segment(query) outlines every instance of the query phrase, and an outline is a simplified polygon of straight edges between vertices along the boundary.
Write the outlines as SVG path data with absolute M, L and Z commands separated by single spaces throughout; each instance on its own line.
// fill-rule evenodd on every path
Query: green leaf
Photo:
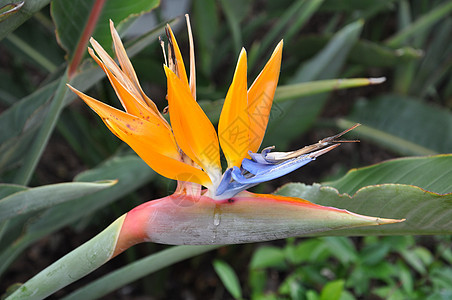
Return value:
M 47 113 L 49 102 L 48 102 L 56 87 L 59 82 L 54 82 L 38 90 L 34 93 L 18 102 L 0 115 L 0 153 L 3 153 L 0 157 L 0 172 L 13 167 L 19 162 L 28 150 L 30 144 L 33 139 L 38 128 Z
M 426 48 L 424 58 L 417 64 L 417 68 L 410 89 L 410 94 L 423 99 L 427 96 L 433 95 L 440 89 L 438 85 L 444 79 L 450 82 L 450 72 L 448 73 L 452 65 L 449 56 L 452 51 L 452 45 L 449 41 L 449 37 L 452 36 L 452 18 L 450 17 L 443 21 L 433 36 L 426 42 L 424 48 Z M 443 99 L 448 98 L 443 96 Z M 449 81 L 447 78 L 448 75 Z
M 328 248 L 326 243 L 322 240 L 318 239 L 308 239 L 304 240 L 294 247 L 290 254 L 286 254 L 287 258 L 290 259 L 291 263 L 295 264 L 299 264 L 305 262 L 314 263 L 318 263 L 323 262 L 330 257 L 330 252 Z
M 352 112 L 345 121 L 341 120 L 338 123 L 339 127 L 344 128 L 353 123 L 357 122 L 365 125 L 358 128 L 352 133 L 362 139 L 367 139 L 383 145 L 392 150 L 405 155 L 428 155 L 451 152 L 452 146 L 452 115 L 449 111 L 422 102 L 417 99 L 395 95 L 386 95 L 370 101 L 361 101 L 356 104 Z
M 76 48 L 85 26 L 88 20 L 92 7 L 95 2 L 94 0 L 83 0 L 79 1 L 63 0 L 53 1 L 51 7 L 51 11 L 56 27 L 56 31 L 58 39 L 61 45 L 68 53 L 69 57 L 72 57 L 73 52 Z M 151 10 L 159 4 L 159 0 L 144 0 L 130 1 L 126 2 L 121 0 L 110 0 L 106 1 L 92 36 L 108 51 L 112 43 L 109 26 L 109 19 L 113 20 L 118 27 L 131 16 L 135 17 Z
M 48 185 L 29 189 L 15 193 L 7 197 L 0 200 L 0 222 L 18 215 L 27 213 L 76 199 L 96 192 L 112 186 L 117 182 L 111 180 L 110 181 L 96 182 L 91 183 L 87 182 L 64 183 Z M 4 186 L 0 184 L 0 189 L 4 189 Z
M 336 188 L 339 192 L 351 195 L 357 192 L 361 188 L 372 185 L 378 185 L 387 183 L 404 184 L 416 186 L 428 191 L 440 194 L 452 193 L 452 186 L 450 183 L 450 178 L 452 171 L 452 154 L 428 157 L 419 157 L 395 159 L 374 165 L 357 169 L 352 169 L 344 176 L 336 181 L 323 183 L 326 185 Z
M 215 46 L 219 29 L 219 18 L 216 11 L 217 9 L 215 1 L 207 0 L 198 0 L 193 2 L 193 9 L 192 13 L 193 15 L 191 19 L 193 25 L 196 32 L 195 36 L 197 52 L 199 53 L 197 60 L 200 64 L 200 68 L 205 76 L 210 76 L 212 68 L 211 66 L 215 56 Z
M 271 246 L 262 246 L 257 249 L 254 253 L 251 259 L 250 266 L 251 269 L 262 269 L 272 267 L 280 267 L 285 265 L 285 254 L 283 249 L 277 247 Z
M 299 102 L 305 101 L 304 97 L 332 91 L 375 84 L 383 82 L 386 78 L 352 78 L 350 79 L 341 79 L 321 80 L 302 83 L 278 86 L 276 90 L 273 105 L 271 119 L 281 117 L 284 113 L 281 108 L 279 103 L 295 99 Z M 223 105 L 225 99 L 214 100 L 216 101 L 201 100 L 199 103 L 203 110 L 214 124 L 218 122 Z
M 241 48 L 243 44 L 242 41 L 242 37 L 240 27 L 240 22 L 241 20 L 239 12 L 245 14 L 250 2 L 246 1 L 222 0 L 220 2 L 223 9 L 232 37 L 234 48 L 234 52 L 239 53 Z
M 333 0 L 325 0 L 325 3 L 321 6 L 322 10 L 329 12 L 347 12 L 357 14 L 361 11 L 370 10 L 374 10 L 381 7 L 391 8 L 391 2 L 394 2 L 394 0 L 369 1 L 345 0 L 339 1 Z
M 24 186 L 11 184 L 0 184 L 0 201 L 4 199 L 2 198 L 5 198 L 10 195 L 21 191 L 27 190 L 28 188 Z
M 323 238 L 329 249 L 332 249 L 331 254 L 339 260 L 343 265 L 347 265 L 357 260 L 358 254 L 355 248 L 350 239 L 344 238 L 330 237 Z
M 283 13 L 278 14 L 272 27 L 264 36 L 257 49 L 256 53 L 250 56 L 248 62 L 248 68 L 253 68 L 257 58 L 261 57 L 264 54 L 269 52 L 272 44 L 276 45 L 282 38 L 287 41 L 292 39 L 296 32 L 298 32 L 309 19 L 317 10 L 324 0 L 315 0 L 313 1 L 296 1 L 285 9 Z M 288 28 L 284 30 L 285 26 Z
M 29 221 L 26 225 L 21 236 L 7 249 L 0 253 L 0 274 L 5 271 L 8 265 L 28 246 L 40 238 L 53 232 L 78 220 L 82 217 L 94 213 L 99 209 L 117 200 L 138 188 L 150 180 L 155 173 L 136 155 L 115 157 L 94 169 L 86 171 L 78 175 L 74 181 L 86 182 L 90 182 L 102 180 L 118 180 L 117 184 L 112 187 L 67 203 L 62 203 L 47 210 L 37 218 Z
M 405 222 L 388 226 L 384 225 L 372 227 L 341 230 L 327 233 L 331 235 L 371 235 L 375 234 L 390 235 L 429 234 L 450 234 L 452 230 L 451 222 L 452 216 L 452 198 L 450 178 L 452 155 L 441 155 L 443 156 L 400 159 L 352 171 L 339 180 L 324 186 L 317 184 L 311 186 L 298 183 L 288 184 L 278 190 L 278 194 L 303 198 L 317 204 L 345 209 L 360 214 L 392 218 L 406 218 Z
M 234 270 L 225 262 L 221 260 L 214 260 L 213 266 L 217 274 L 220 278 L 222 282 L 231 295 L 236 299 L 242 298 L 242 293 L 239 281 L 237 276 Z
M 14 182 L 23 185 L 28 185 L 28 184 L 42 154 L 48 142 L 58 119 L 64 107 L 64 99 L 67 92 L 66 84 L 68 80 L 67 72 L 62 76 L 59 80 L 55 93 L 52 100 L 49 105 L 49 111 L 41 126 L 37 132 L 33 142 L 30 146 L 23 159 L 23 163 L 21 167 L 15 175 Z
M 83 299 L 88 300 L 93 299 L 97 299 L 119 288 L 155 272 L 169 266 L 186 259 L 215 249 L 221 247 L 216 245 L 204 246 L 188 246 L 179 246 L 171 247 L 162 251 L 150 255 L 141 259 L 137 260 L 98 279 L 93 281 L 72 293 L 61 299 L 68 300 L 72 300 Z
M 352 196 L 345 194 L 339 194 L 337 190 L 333 188 L 316 184 L 311 186 L 291 183 L 278 190 L 278 194 L 289 196 L 300 197 L 320 205 L 336 207 L 360 214 L 385 217 L 386 218 L 406 218 L 405 222 L 394 224 L 350 229 L 329 231 L 326 235 L 389 235 L 448 234 L 452 233 L 450 222 L 452 218 L 452 194 L 441 195 L 429 192 L 413 186 L 400 184 L 387 184 L 375 186 L 368 186 L 360 190 Z
M 322 80 L 306 82 L 296 84 L 279 86 L 276 90 L 275 95 L 275 103 L 283 102 L 288 100 L 297 99 L 304 101 L 298 98 L 337 90 L 350 88 L 370 85 L 375 84 L 379 84 L 385 81 L 385 77 L 382 78 L 362 78 L 340 79 Z
M 381 45 L 381 44 L 366 40 L 358 40 L 350 51 L 350 54 L 347 59 L 348 62 L 362 66 L 375 67 L 394 67 L 394 65 L 404 63 L 411 61 L 418 60 L 422 57 L 422 51 L 409 47 L 405 47 L 397 49 L 393 49 Z M 306 59 L 318 53 L 333 37 L 332 35 L 304 35 L 291 45 L 287 50 L 290 54 L 295 55 L 300 59 Z
M 422 16 L 414 22 L 409 25 L 392 37 L 387 40 L 386 43 L 389 47 L 397 47 L 399 46 L 408 39 L 413 37 L 432 26 L 437 22 L 449 14 L 452 10 L 452 2 L 447 1 L 440 5 L 439 5 Z
M 14 299 L 43 299 L 50 295 L 61 288 L 90 273 L 102 265 L 110 259 L 114 251 L 115 247 L 125 216 L 123 215 L 95 237 L 69 253 L 42 271 L 22 285 L 11 295 L 7 298 L 11 300 Z
M 24 4 L 17 12 L 0 22 L 0 40 L 7 36 L 10 33 L 31 17 L 45 6 L 50 3 L 50 0 L 35 0 L 33 1 L 24 1 L 23 0 Z M 3 7 L 12 3 L 16 3 L 20 1 L 6 0 L 0 0 L 0 7 Z
M 336 280 L 328 283 L 323 287 L 320 297 L 320 300 L 339 300 L 343 291 L 345 282 L 343 281 L 345 280 Z
M 9 17 L 10 17 L 19 11 L 22 7 L 24 3 L 24 1 L 20 1 L 22 2 L 12 3 L 10 3 L 0 7 L 0 23 Z

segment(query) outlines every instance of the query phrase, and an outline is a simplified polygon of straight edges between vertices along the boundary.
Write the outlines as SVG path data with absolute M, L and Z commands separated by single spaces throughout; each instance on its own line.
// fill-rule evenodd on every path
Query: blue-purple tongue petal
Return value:
M 271 149 L 267 148 L 259 154 L 257 153 L 250 153 L 251 160 L 245 158 L 242 162 L 241 168 L 235 167 L 229 169 L 224 173 L 221 181 L 216 191 L 216 196 L 219 200 L 229 198 L 240 192 L 260 183 L 272 180 L 285 175 L 301 167 L 314 160 L 319 156 L 329 151 L 338 146 L 338 144 L 316 151 L 296 157 L 288 159 L 283 158 L 271 161 L 266 158 Z
M 315 158 L 311 157 L 308 155 L 304 155 L 304 156 L 296 158 L 291 159 L 281 163 L 275 164 L 268 164 L 262 165 L 251 160 L 245 159 L 242 163 L 242 169 L 249 172 L 249 173 L 244 172 L 238 168 L 234 168 L 232 172 L 232 178 L 236 181 L 243 184 L 256 184 L 275 179 L 285 175 L 301 167 L 314 160 Z M 250 173 L 255 176 L 244 176 Z
M 337 147 L 343 142 L 358 142 L 355 140 L 338 140 L 343 135 L 360 125 L 356 123 L 354 126 L 336 135 L 322 139 L 318 143 L 307 146 L 295 151 L 287 152 L 271 152 L 275 146 L 264 148 L 261 153 L 248 152 L 251 159 L 243 159 L 240 169 L 236 166 L 227 170 L 223 175 L 221 182 L 216 190 L 214 198 L 218 200 L 228 199 L 240 192 L 244 190 L 260 183 L 278 178 L 287 174 L 305 165 L 313 160 Z

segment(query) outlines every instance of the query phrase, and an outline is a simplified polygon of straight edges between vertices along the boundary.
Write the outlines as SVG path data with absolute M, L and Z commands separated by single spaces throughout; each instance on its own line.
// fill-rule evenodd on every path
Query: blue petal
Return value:
M 246 165 L 242 165 L 244 169 L 248 171 L 255 176 L 246 176 L 240 169 L 236 168 L 232 171 L 232 178 L 236 181 L 242 184 L 256 184 L 267 181 L 272 180 L 285 175 L 301 167 L 314 160 L 315 159 L 307 155 L 305 155 L 300 157 L 294 158 L 281 163 L 270 165 L 266 164 L 264 165 L 260 165 L 251 161 L 245 163 Z
M 291 172 L 301 167 L 314 160 L 316 158 L 309 155 L 305 155 L 277 163 L 271 163 L 264 159 L 267 153 L 251 155 L 253 160 L 244 158 L 241 168 L 235 167 L 226 170 L 216 192 L 216 196 L 222 199 L 227 199 L 244 190 L 263 182 L 275 179 Z M 254 160 L 257 156 L 259 161 L 265 161 L 262 163 Z
M 231 175 L 234 169 L 230 168 L 228 169 L 227 169 L 223 175 L 222 179 L 216 191 L 216 196 L 218 196 L 222 199 L 227 199 L 232 197 L 242 191 L 254 186 L 254 184 L 243 184 L 233 180 Z M 240 172 L 240 168 L 234 167 L 236 169 Z
M 263 149 L 261 153 L 254 153 L 250 151 L 248 151 L 248 153 L 253 160 L 258 163 L 263 164 L 272 164 L 272 163 L 267 161 L 266 158 L 267 154 L 275 147 L 268 147 L 264 149 Z
M 270 169 L 274 167 L 274 164 L 267 164 L 269 163 L 262 164 L 255 161 L 251 160 L 245 158 L 242 162 L 242 168 L 247 171 L 251 173 L 256 175 L 264 170 Z

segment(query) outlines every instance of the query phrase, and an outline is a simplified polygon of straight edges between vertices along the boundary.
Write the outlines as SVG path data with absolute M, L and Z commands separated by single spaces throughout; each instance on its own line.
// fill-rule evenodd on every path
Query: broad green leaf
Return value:
M 357 235 L 380 234 L 390 235 L 423 234 L 450 234 L 452 230 L 452 186 L 449 181 L 452 171 L 452 155 L 438 155 L 440 156 L 396 159 L 379 164 L 351 171 L 339 180 L 322 185 L 316 184 L 310 186 L 298 183 L 287 184 L 278 190 L 278 194 L 303 198 L 318 204 L 346 209 L 355 213 L 390 218 L 407 218 L 405 222 L 388 226 L 384 225 L 371 228 L 341 230 L 330 233 L 340 235 Z
M 351 229 L 334 230 L 322 235 L 412 235 L 435 234 L 452 234 L 452 228 L 452 193 L 442 195 L 426 191 L 416 186 L 400 184 L 387 184 L 367 186 L 361 189 L 352 196 L 341 194 L 334 188 L 317 184 L 310 186 L 298 183 L 294 183 L 283 186 L 277 193 L 281 195 L 299 197 L 321 205 L 345 209 L 354 213 L 391 218 L 407 218 L 404 222 L 395 224 Z
M 116 183 L 115 181 L 96 182 L 86 182 L 64 183 L 48 185 L 28 189 L 24 191 L 20 191 L 0 200 L 0 222 L 18 215 L 27 213 L 41 209 L 50 207 L 61 203 L 70 201 L 96 192 L 112 186 Z
M 263 145 L 275 145 L 281 150 L 285 149 L 290 141 L 294 138 L 298 136 L 310 126 L 324 107 L 328 94 L 323 94 L 307 97 L 301 101 L 294 100 L 279 104 L 277 108 L 284 113 L 274 118 L 271 117 Z M 313 58 L 302 66 L 294 76 L 292 83 L 298 83 L 316 80 L 332 78 L 336 77 L 340 69 L 343 65 L 348 55 L 351 48 L 358 39 L 363 25 L 363 21 L 357 21 L 346 26 L 336 34 L 324 49 Z
M 37 218 L 27 223 L 22 235 L 16 242 L 7 249 L 0 253 L 0 273 L 3 273 L 10 263 L 28 246 L 40 238 L 53 232 L 78 220 L 82 217 L 94 213 L 99 209 L 117 200 L 138 188 L 150 180 L 155 173 L 139 158 L 135 155 L 129 156 L 115 157 L 94 169 L 83 172 L 76 177 L 74 181 L 89 182 L 103 180 L 118 180 L 117 184 L 108 189 L 78 199 L 69 203 L 62 203 L 47 210 Z
M 370 101 L 361 101 L 356 104 L 351 114 L 348 116 L 346 121 L 339 121 L 338 125 L 344 129 L 349 125 L 356 122 L 363 124 L 362 128 L 358 128 L 352 133 L 363 139 L 367 138 L 385 146 L 399 153 L 407 155 L 428 155 L 442 153 L 449 153 L 452 149 L 452 114 L 448 111 L 422 102 L 417 99 L 402 96 L 392 95 L 386 95 Z
M 36 0 L 32 1 L 24 1 L 24 5 L 15 13 L 11 15 L 7 18 L 0 22 L 0 40 L 7 36 L 10 33 L 31 17 L 45 6 L 50 3 L 50 0 Z M 17 3 L 21 1 L 5 0 L 0 0 L 0 7 L 3 7 L 12 3 Z
M 238 299 L 242 298 L 242 293 L 239 281 L 237 276 L 235 272 L 230 265 L 225 262 L 221 260 L 214 260 L 213 266 L 217 274 L 226 288 L 233 297 L 234 299 Z
M 322 184 L 338 189 L 340 193 L 354 194 L 361 188 L 372 185 L 378 185 L 388 183 L 413 185 L 428 191 L 440 194 L 452 193 L 452 185 L 450 179 L 452 172 L 452 154 L 427 157 L 417 157 L 396 159 L 373 165 L 357 169 L 353 169 L 341 178 L 335 181 Z
M 60 0 L 58 1 L 53 1 L 51 7 L 52 16 L 57 28 L 57 36 L 61 45 L 68 53 L 70 58 L 77 46 L 95 1 L 91 0 L 74 1 L 68 0 Z M 116 26 L 120 26 L 121 22 L 132 16 L 136 16 L 149 11 L 154 8 L 159 4 L 159 0 L 142 0 L 134 1 L 110 0 L 105 2 L 100 15 L 95 29 L 92 36 L 109 51 L 112 42 L 110 34 L 109 23 L 109 19 L 113 20 Z

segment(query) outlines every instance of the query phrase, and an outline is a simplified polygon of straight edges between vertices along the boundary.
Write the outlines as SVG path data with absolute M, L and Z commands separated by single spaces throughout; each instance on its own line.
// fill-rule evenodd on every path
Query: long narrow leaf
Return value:
M 63 298 L 65 300 L 69 300 L 84 299 L 88 300 L 93 299 L 97 299 L 107 294 L 128 284 L 146 276 L 180 261 L 190 258 L 215 249 L 222 246 L 211 245 L 209 246 L 175 246 L 143 258 L 127 265 L 101 278 L 94 281 Z
M 65 183 L 48 185 L 29 189 L 24 191 L 20 191 L 0 200 L 0 222 L 18 215 L 27 213 L 79 198 L 104 189 L 110 187 L 116 183 L 116 181 L 109 180 L 111 181 L 97 182 L 92 183 L 86 182 Z
M 64 106 L 64 97 L 67 91 L 66 84 L 68 80 L 67 72 L 60 79 L 59 83 L 51 104 L 50 105 L 48 114 L 42 126 L 25 156 L 23 164 L 16 175 L 14 181 L 19 184 L 27 185 L 47 144 L 47 143 Z
M 138 188 L 150 180 L 155 173 L 137 156 L 133 155 L 119 158 L 115 157 L 96 168 L 79 174 L 74 181 L 79 181 L 118 180 L 118 183 L 110 188 L 104 190 L 68 203 L 62 203 L 49 209 L 37 218 L 27 223 L 20 237 L 8 248 L 4 251 L 0 253 L 0 274 L 2 274 L 9 265 L 25 248 L 44 236 L 49 234 L 80 219 L 82 217 L 94 213 L 99 209 L 117 200 Z
M 417 33 L 430 27 L 441 19 L 449 14 L 452 10 L 452 2 L 447 1 L 433 9 L 429 12 L 425 14 L 407 27 L 386 41 L 386 44 L 390 47 L 397 47 L 401 45 L 404 41 L 416 35 Z
M 404 155 L 428 155 L 451 152 L 452 146 L 452 114 L 448 111 L 422 102 L 415 98 L 399 96 L 400 95 L 386 95 L 370 101 L 361 101 L 356 104 L 351 114 L 347 117 L 347 121 L 341 120 L 337 123 L 345 129 L 349 125 L 356 122 L 363 124 L 362 128 L 358 128 L 354 133 L 363 139 L 368 139 Z

